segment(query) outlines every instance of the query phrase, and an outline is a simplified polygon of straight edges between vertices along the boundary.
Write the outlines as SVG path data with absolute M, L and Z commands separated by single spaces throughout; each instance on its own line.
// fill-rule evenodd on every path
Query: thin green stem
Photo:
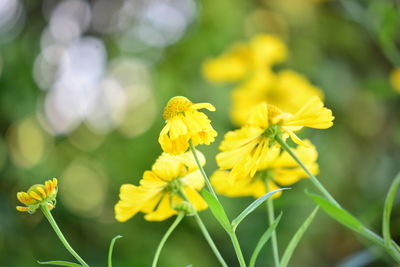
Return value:
M 236 235 L 235 232 L 230 232 L 232 233 L 229 233 L 231 239 L 237 256 L 239 263 L 241 267 L 246 267 L 246 263 L 242 253 L 241 248 Z
M 89 267 L 89 266 L 75 251 L 70 245 L 59 228 L 50 211 L 47 206 L 47 204 L 43 204 L 42 206 L 41 204 L 41 210 L 46 218 L 49 222 L 55 232 L 65 247 L 83 267 Z
M 225 261 L 221 255 L 219 251 L 211 237 L 207 229 L 197 212 L 198 211 L 194 209 L 194 217 L 196 221 L 199 226 L 201 231 L 204 236 L 210 247 L 213 251 L 218 260 L 223 267 L 227 267 L 227 265 Z M 181 190 L 178 192 L 181 198 L 190 203 L 189 199 L 188 198 L 185 193 Z
M 280 266 L 279 252 L 278 247 L 278 243 L 277 238 L 276 231 L 273 231 L 271 236 L 272 246 L 273 255 L 275 266 L 278 267 Z M 271 225 L 275 220 L 274 207 L 272 198 L 269 198 L 267 201 L 267 207 L 269 223 Z M 269 192 L 270 188 L 269 189 L 268 181 L 266 181 L 265 184 L 266 184 L 267 192 Z
M 277 142 L 281 145 L 284 150 L 288 152 L 295 161 L 300 165 L 310 178 L 311 181 L 318 189 L 330 202 L 338 207 L 342 207 L 340 205 L 331 195 L 318 180 L 308 169 L 305 165 L 297 156 L 293 151 L 280 136 L 277 135 L 275 138 Z
M 211 237 L 206 227 L 202 221 L 200 217 L 197 212 L 194 215 L 194 217 L 203 235 L 208 243 L 210 247 L 213 251 L 218 260 L 223 267 L 228 267 L 228 266 L 223 258 L 220 253 L 214 242 Z
M 211 184 L 209 179 L 202 166 L 198 157 L 195 149 L 193 144 L 191 140 L 189 140 L 189 145 L 196 162 L 202 175 L 203 176 L 208 189 L 214 196 L 218 201 L 218 198 Z
M 191 140 L 189 140 L 189 145 L 194 157 L 196 162 L 208 188 L 213 195 L 217 200 L 219 203 L 219 200 L 211 184 L 209 179 L 200 162 L 193 144 Z M 241 267 L 246 266 L 246 264 L 237 237 L 235 232 L 234 231 L 230 233 L 228 233 L 231 239 L 239 262 Z
M 176 218 L 172 225 L 171 225 L 167 231 L 164 235 L 159 244 L 157 248 L 156 253 L 153 259 L 152 266 L 152 267 L 156 267 L 161 251 L 164 245 L 168 238 L 181 221 L 184 217 L 185 215 L 182 213 L 180 213 Z
M 122 238 L 122 236 L 120 235 L 116 235 L 118 236 L 115 236 L 112 240 L 110 244 L 108 256 L 108 267 L 112 267 L 112 258 L 113 250 L 115 243 L 116 240 L 120 238 Z

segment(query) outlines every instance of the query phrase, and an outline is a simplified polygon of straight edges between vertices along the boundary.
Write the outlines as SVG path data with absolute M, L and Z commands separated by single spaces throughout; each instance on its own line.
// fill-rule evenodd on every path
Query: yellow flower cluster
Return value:
M 183 208 L 188 208 L 183 204 L 187 200 L 191 203 L 196 210 L 203 210 L 207 208 L 206 203 L 197 191 L 201 190 L 204 186 L 204 181 L 191 153 L 187 152 L 180 155 L 171 155 L 164 153 L 158 158 L 152 167 L 151 171 L 145 172 L 139 186 L 129 184 L 125 184 L 121 186 L 119 202 L 115 206 L 116 219 L 121 222 L 126 221 L 139 212 L 145 213 L 145 219 L 149 221 L 159 221 L 164 220 L 178 213 Z M 205 157 L 197 150 L 202 165 L 205 165 Z
M 323 97 L 322 91 L 317 87 L 313 86 L 305 77 L 291 70 L 283 70 L 276 72 L 272 69 L 273 65 L 281 62 L 285 60 L 287 55 L 287 49 L 284 43 L 274 35 L 260 34 L 254 37 L 249 43 L 243 43 L 235 45 L 220 56 L 216 58 L 207 60 L 203 65 L 203 74 L 209 81 L 216 82 L 230 82 L 241 81 L 231 93 L 232 104 L 230 113 L 232 121 L 237 125 L 245 125 L 250 109 L 257 104 L 265 101 L 276 106 L 285 112 L 293 113 L 306 103 L 310 97 L 314 96 Z
M 41 205 L 47 205 L 50 211 L 55 207 L 56 199 L 57 192 L 58 190 L 57 186 L 58 182 L 56 178 L 52 178 L 54 179 L 46 181 L 44 185 L 40 184 L 37 184 L 30 187 L 27 192 L 17 192 L 17 199 L 26 206 L 17 206 L 16 209 L 22 212 L 27 212 L 31 214 L 35 212 Z

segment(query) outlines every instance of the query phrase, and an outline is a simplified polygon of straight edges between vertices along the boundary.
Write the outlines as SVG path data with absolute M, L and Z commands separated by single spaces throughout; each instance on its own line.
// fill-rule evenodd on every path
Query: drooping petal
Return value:
M 317 96 L 313 96 L 295 115 L 289 118 L 286 118 L 283 123 L 282 126 L 290 127 L 295 126 L 307 127 L 319 129 L 327 129 L 333 125 L 334 116 L 332 116 L 332 111 L 324 106 L 321 100 Z
M 198 104 L 193 104 L 191 107 L 192 110 L 205 109 L 209 110 L 210 111 L 216 111 L 216 109 L 212 104 L 208 103 L 196 103 Z
M 167 192 L 162 198 L 158 206 L 155 211 L 152 212 L 145 215 L 145 219 L 148 221 L 161 221 L 166 219 L 178 213 L 176 211 L 172 209 L 171 204 L 171 195 Z
M 189 186 L 184 188 L 183 187 L 183 191 L 186 196 L 191 203 L 197 211 L 199 211 L 207 209 L 208 205 L 207 204 L 200 194 L 195 190 Z

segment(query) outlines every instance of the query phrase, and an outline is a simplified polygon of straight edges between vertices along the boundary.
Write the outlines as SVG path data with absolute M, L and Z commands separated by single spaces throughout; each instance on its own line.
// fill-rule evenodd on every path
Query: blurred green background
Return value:
M 206 58 L 218 55 L 234 42 L 247 39 L 259 32 L 276 34 L 286 42 L 289 48 L 289 60 L 281 65 L 304 74 L 324 91 L 326 102 L 336 117 L 334 127 L 328 130 L 303 132 L 317 145 L 319 153 L 320 179 L 341 204 L 377 232 L 381 231 L 381 214 L 386 192 L 400 165 L 400 96 L 390 83 L 389 74 L 400 62 L 398 49 L 400 42 L 400 5 L 398 1 L 356 1 L 266 0 L 262 1 L 212 0 L 93 0 L 35 1 L 1 0 L 0 8 L 0 267 L 36 266 L 36 260 L 72 260 L 40 212 L 33 215 L 16 212 L 16 193 L 53 177 L 59 177 L 58 204 L 53 214 L 72 246 L 93 266 L 105 266 L 109 242 L 117 233 L 125 236 L 115 245 L 114 266 L 149 266 L 159 241 L 173 220 L 147 223 L 140 214 L 125 223 L 115 222 L 113 211 L 121 184 L 137 182 L 161 152 L 157 139 L 163 125 L 162 108 L 173 95 L 185 95 L 194 102 L 211 102 L 218 111 L 209 115 L 219 135 L 217 141 L 208 147 L 199 147 L 207 156 L 207 170 L 210 174 L 216 167 L 214 156 L 224 133 L 233 128 L 228 116 L 230 85 L 217 86 L 207 83 L 201 76 L 201 64 Z M 395 266 L 389 257 L 379 251 L 366 250 L 368 243 L 320 212 L 294 254 L 290 266 Z M 219 266 L 192 218 L 186 218 L 166 244 L 160 259 L 160 266 Z M 304 189 L 315 190 L 306 179 L 276 201 L 276 211 L 284 213 L 278 232 L 281 251 L 315 205 L 304 195 Z M 238 235 L 247 259 L 267 224 L 267 213 L 260 208 L 238 228 Z M 209 212 L 200 213 L 230 266 L 238 266 L 233 250 L 225 234 Z M 251 202 L 251 198 L 222 199 L 231 219 Z M 393 237 L 400 241 L 400 212 L 396 204 L 392 214 Z M 258 261 L 259 266 L 272 266 L 271 248 L 268 243 Z

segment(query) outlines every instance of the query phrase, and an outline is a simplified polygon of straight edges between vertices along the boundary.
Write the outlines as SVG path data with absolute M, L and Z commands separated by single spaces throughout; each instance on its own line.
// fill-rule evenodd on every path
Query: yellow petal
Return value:
M 192 110 L 205 109 L 209 110 L 210 111 L 215 111 L 216 109 L 212 104 L 208 103 L 196 103 L 198 104 L 193 104 L 191 107 Z
M 248 144 L 256 139 L 258 139 L 263 132 L 264 130 L 258 127 L 250 126 L 245 126 L 240 129 L 232 131 L 229 131 L 229 132 L 225 134 L 224 139 L 221 143 L 220 147 L 218 148 L 222 151 L 225 151 L 233 149 L 242 147 L 247 144 Z
M 171 179 L 176 178 L 180 175 L 184 166 L 182 162 L 178 156 L 168 155 L 170 154 L 164 153 L 163 154 L 159 156 L 154 164 L 153 163 L 152 170 L 153 172 L 162 179 L 166 181 L 170 181 Z
M 160 194 L 160 190 L 144 190 L 143 188 L 139 187 L 129 184 L 125 184 L 121 186 L 119 198 L 120 197 L 119 202 L 115 206 L 115 216 L 118 221 L 122 222 L 126 221 L 132 217 L 142 209 L 147 202 L 155 197 Z
M 30 197 L 39 201 L 42 201 L 43 199 L 40 195 L 33 191 L 28 191 L 28 193 Z
M 205 184 L 204 179 L 200 171 L 198 170 L 197 170 L 187 174 L 187 175 L 182 178 L 183 181 L 186 186 L 189 186 L 196 189 L 197 190 L 201 190 L 204 186 Z
M 263 129 L 267 129 L 269 125 L 268 112 L 268 108 L 267 103 L 263 102 L 251 109 L 247 123 L 247 125 L 256 126 L 257 126 Z
M 314 128 L 319 129 L 325 129 L 331 127 L 333 124 L 334 117 L 332 115 L 332 111 L 329 109 L 324 107 L 322 101 L 316 96 L 314 96 L 293 116 L 289 118 L 286 118 L 282 125 L 287 127 L 298 126 Z
M 28 207 L 22 206 L 16 206 L 16 210 L 22 212 L 26 212 L 30 209 Z
M 198 209 L 198 211 L 207 209 L 208 206 L 204 199 L 202 198 L 198 192 L 189 186 L 183 189 L 184 193 L 188 199 L 192 204 L 197 211 Z
M 193 155 L 192 151 L 188 151 L 178 156 L 189 172 L 193 171 L 198 169 L 198 166 Z M 196 149 L 195 151 L 198 159 L 199 159 L 201 166 L 204 166 L 206 162 L 206 160 L 202 152 Z
M 170 199 L 170 194 L 166 193 L 163 197 L 160 202 L 157 208 L 154 212 L 149 213 L 145 215 L 145 219 L 148 221 L 161 221 L 166 219 L 178 213 L 176 211 L 172 209 Z

